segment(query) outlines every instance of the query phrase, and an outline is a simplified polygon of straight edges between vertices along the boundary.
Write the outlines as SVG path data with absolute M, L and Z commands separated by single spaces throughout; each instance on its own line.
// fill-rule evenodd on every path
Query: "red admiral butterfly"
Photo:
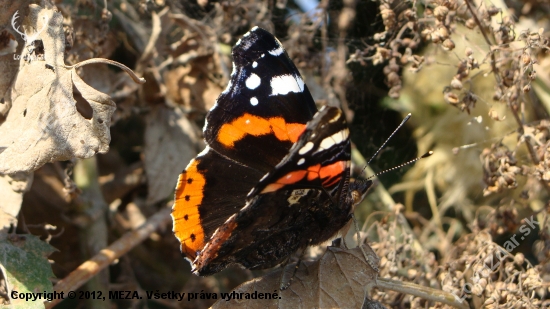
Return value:
M 277 39 L 265 30 L 255 27 L 237 42 L 232 52 L 234 63 L 229 84 L 207 115 L 203 133 L 208 146 L 179 175 L 172 214 L 175 235 L 181 243 L 181 253 L 193 263 L 193 272 L 201 276 L 215 274 L 231 264 L 239 264 L 250 269 L 269 268 L 281 263 L 299 249 L 322 242 L 332 237 L 350 221 L 354 206 L 361 201 L 371 185 L 372 181 L 350 181 L 350 146 L 349 131 L 343 112 L 335 107 L 324 107 L 317 111 L 314 101 L 299 72 Z

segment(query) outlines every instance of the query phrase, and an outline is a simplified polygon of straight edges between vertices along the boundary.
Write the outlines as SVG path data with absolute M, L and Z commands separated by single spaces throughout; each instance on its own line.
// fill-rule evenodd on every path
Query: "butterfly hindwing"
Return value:
M 173 231 L 181 243 L 181 252 L 192 261 L 196 258 L 196 252 L 202 250 L 216 229 L 221 225 L 232 215 L 240 210 L 244 205 L 244 200 L 251 187 L 255 185 L 262 175 L 258 171 L 242 165 L 227 159 L 208 147 L 193 160 L 189 164 L 179 177 L 175 195 L 175 200 L 172 213 L 174 224 Z
M 341 189 L 348 188 L 350 151 L 349 133 L 344 116 L 340 109 L 333 107 L 327 107 L 320 110 L 308 124 L 304 133 L 291 149 L 289 153 L 272 172 L 266 175 L 248 195 L 247 205 L 237 213 L 229 218 L 214 234 L 211 241 L 200 254 L 194 264 L 196 272 L 201 275 L 213 274 L 231 263 L 238 263 L 248 268 L 262 268 L 274 266 L 299 248 L 325 240 L 335 234 L 339 229 L 334 226 L 341 227 L 348 221 L 352 205 L 346 192 L 340 199 Z M 250 239 L 241 235 L 253 235 Z

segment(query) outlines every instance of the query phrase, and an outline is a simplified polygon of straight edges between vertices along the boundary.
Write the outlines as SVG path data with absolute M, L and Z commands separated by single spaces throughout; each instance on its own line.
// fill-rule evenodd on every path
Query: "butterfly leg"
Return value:
M 303 249 L 298 260 L 294 269 L 291 277 L 287 283 L 283 285 L 284 281 L 284 275 L 285 271 L 284 270 L 284 266 L 283 269 L 281 279 L 280 290 L 283 291 L 289 288 L 293 280 L 302 261 L 304 256 L 307 249 L 311 243 L 312 239 L 309 239 L 307 246 Z

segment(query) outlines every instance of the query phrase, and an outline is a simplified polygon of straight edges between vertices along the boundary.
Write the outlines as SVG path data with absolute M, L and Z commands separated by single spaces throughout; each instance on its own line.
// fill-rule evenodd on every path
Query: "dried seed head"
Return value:
M 455 76 L 451 81 L 451 85 L 450 83 L 451 88 L 458 90 L 461 90 L 463 87 L 462 82 Z
M 457 95 L 455 93 L 451 92 L 446 92 L 444 96 L 444 100 L 449 104 L 453 105 L 457 105 L 459 103 L 459 99 Z
M 500 13 L 501 11 L 501 9 L 496 7 L 493 5 L 491 5 L 488 9 L 487 7 L 487 12 L 489 16 L 493 16 Z
M 431 35 L 433 31 L 434 30 L 430 28 L 426 28 L 422 30 L 420 34 L 423 40 L 426 41 L 431 40 Z
M 456 47 L 455 46 L 454 42 L 450 39 L 446 39 L 442 44 L 443 49 L 447 51 L 452 50 Z
M 438 20 L 443 21 L 449 12 L 449 8 L 448 8 L 445 6 L 437 6 L 434 10 L 434 15 Z
M 470 29 L 474 29 L 477 25 L 474 19 L 472 18 L 468 19 L 465 23 L 465 26 Z
M 406 19 L 410 21 L 416 21 L 417 19 L 417 17 L 416 12 L 411 9 L 406 9 L 403 13 L 403 17 L 404 15 Z
M 385 30 L 387 31 L 393 28 L 396 24 L 396 15 L 394 11 L 392 9 L 388 8 L 382 8 L 380 11 L 381 16 L 383 20 L 383 24 L 385 25 Z
M 441 39 L 445 39 L 449 38 L 449 32 L 447 28 L 443 25 L 442 25 L 438 28 L 437 32 Z
M 437 44 L 441 42 L 441 38 L 437 32 L 435 31 L 430 34 L 430 38 L 433 43 Z
M 522 56 L 522 61 L 524 65 L 527 65 L 531 63 L 531 56 L 527 53 L 523 53 Z

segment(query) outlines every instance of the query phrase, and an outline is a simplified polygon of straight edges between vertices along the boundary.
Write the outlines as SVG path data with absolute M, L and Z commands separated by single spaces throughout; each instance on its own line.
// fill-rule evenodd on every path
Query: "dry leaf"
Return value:
M 207 72 L 214 72 L 219 71 L 219 63 L 220 59 L 216 54 L 208 57 L 203 57 L 196 59 L 190 64 L 184 65 L 165 72 L 164 77 L 167 91 L 166 96 L 168 100 L 191 110 L 206 111 L 211 108 L 222 90 L 223 90 L 218 83 L 208 76 Z
M 14 56 L 22 51 L 25 43 L 21 35 L 17 33 L 11 24 L 12 19 L 15 12 L 24 11 L 30 1 L 0 1 L 0 24 L 3 29 L 0 38 L 0 72 L 3 72 L 0 76 L 0 115 L 5 116 L 11 107 L 5 100 L 4 95 L 12 83 L 12 81 L 19 69 L 19 62 L 14 60 Z
M 64 66 L 64 45 L 63 16 L 51 9 L 44 9 L 36 5 L 29 5 L 29 20 L 35 22 L 33 29 L 46 29 L 31 35 L 42 41 L 44 48 L 43 55 L 27 43 L 21 55 L 19 72 L 6 98 L 12 106 L 5 121 L 0 127 L 0 147 L 6 147 L 0 155 L 0 174 L 13 174 L 19 172 L 31 172 L 48 162 L 78 158 L 88 158 L 98 153 L 103 153 L 108 150 L 110 139 L 109 127 L 115 107 L 109 96 L 87 85 L 76 73 L 77 66 L 92 62 L 113 63 L 108 60 L 102 59 L 89 60 L 73 67 Z
M 352 249 L 345 249 L 329 246 L 324 254 L 317 262 L 306 262 L 301 265 L 289 288 L 283 292 L 278 289 L 281 283 L 281 269 L 275 271 L 263 277 L 252 280 L 236 288 L 232 293 L 242 293 L 242 299 L 220 300 L 211 308 L 217 309 L 228 308 L 361 308 L 364 302 L 369 287 L 375 284 L 378 273 L 370 265 L 365 259 L 359 247 Z M 277 298 L 269 300 L 251 299 L 246 299 L 246 293 L 252 296 L 254 292 L 261 293 L 277 293 Z M 374 264 L 378 264 L 378 259 L 370 247 L 363 246 L 370 261 L 374 261 Z M 287 282 L 290 275 L 294 269 L 295 265 L 288 265 L 285 269 L 285 282 Z
M 160 106 L 147 115 L 145 137 L 145 145 L 144 149 L 145 163 L 145 169 L 148 181 L 148 191 L 147 204 L 153 204 L 173 195 L 175 181 L 180 173 L 188 163 L 198 152 L 201 147 L 199 134 L 200 130 L 195 125 L 190 122 L 184 114 L 179 111 Z

